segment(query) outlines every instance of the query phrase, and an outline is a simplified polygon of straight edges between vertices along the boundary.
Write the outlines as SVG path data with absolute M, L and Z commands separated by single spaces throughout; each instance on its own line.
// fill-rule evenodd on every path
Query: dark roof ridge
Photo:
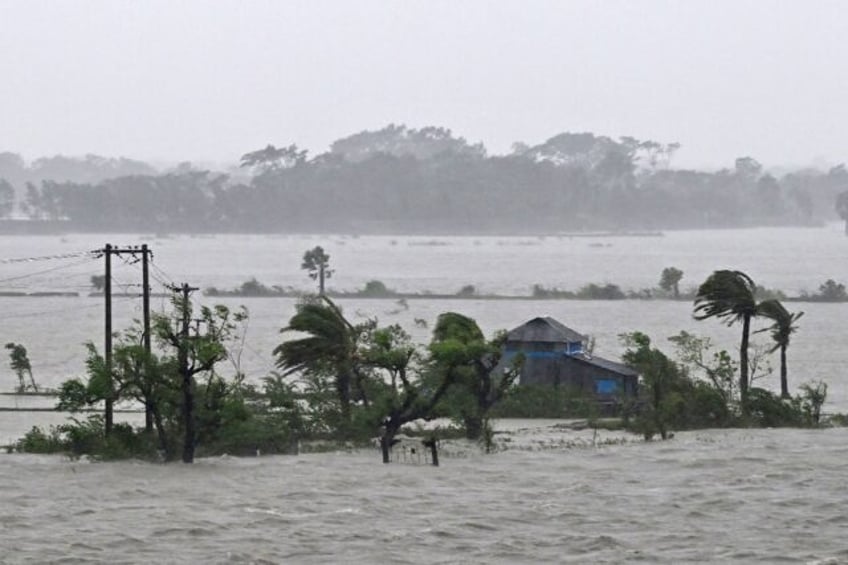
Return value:
M 614 361 L 595 355 L 590 355 L 583 353 L 567 355 L 568 358 L 581 362 L 596 366 L 625 375 L 638 376 L 639 372 L 627 365 Z
M 530 341 L 553 342 L 586 342 L 588 338 L 563 324 L 557 320 L 548 316 L 543 317 L 536 317 L 509 331 L 507 337 L 508 341 Z M 540 323 L 546 324 L 547 328 L 539 327 Z

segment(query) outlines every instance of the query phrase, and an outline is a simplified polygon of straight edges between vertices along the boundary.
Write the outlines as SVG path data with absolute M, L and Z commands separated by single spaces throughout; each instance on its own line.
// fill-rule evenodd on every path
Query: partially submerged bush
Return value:
M 365 287 L 356 294 L 361 296 L 372 297 L 388 297 L 396 295 L 395 291 L 388 288 L 381 280 L 371 280 L 365 283 Z

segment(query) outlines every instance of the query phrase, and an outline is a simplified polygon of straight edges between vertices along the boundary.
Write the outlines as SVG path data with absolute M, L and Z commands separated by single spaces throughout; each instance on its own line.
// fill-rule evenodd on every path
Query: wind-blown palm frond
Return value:
M 773 347 L 768 351 L 771 353 L 783 347 L 787 347 L 790 343 L 791 335 L 796 332 L 798 328 L 796 322 L 804 315 L 804 311 L 792 313 L 786 310 L 782 303 L 775 299 L 769 299 L 761 302 L 758 306 L 758 315 L 767 318 L 772 321 L 772 325 L 767 328 L 759 330 L 754 333 L 759 333 L 769 331 L 774 343 Z
M 781 389 L 781 397 L 790 398 L 788 386 L 787 351 L 791 336 L 797 329 L 796 322 L 803 316 L 804 312 L 791 313 L 778 301 L 773 299 L 764 301 L 758 305 L 758 315 L 768 318 L 773 322 L 771 326 L 758 331 L 770 331 L 774 344 L 769 353 L 780 350 L 780 357 L 781 367 L 780 371 Z
M 747 412 L 748 380 L 748 350 L 751 319 L 758 313 L 755 295 L 756 285 L 750 277 L 741 271 L 727 270 L 719 270 L 712 273 L 700 286 L 694 302 L 694 316 L 698 321 L 715 317 L 730 326 L 737 322 L 742 323 L 742 336 L 740 344 L 740 369 L 739 388 L 743 412 Z
M 353 329 L 337 308 L 318 303 L 302 305 L 290 320 L 288 325 L 282 332 L 299 332 L 308 334 L 307 337 L 283 342 L 272 351 L 277 357 L 276 365 L 286 374 L 318 368 L 329 363 L 336 365 L 346 363 L 355 352 L 355 341 Z
M 755 284 L 749 276 L 741 271 L 725 270 L 714 271 L 699 288 L 695 300 L 694 317 L 698 320 L 702 320 L 715 317 L 730 325 L 742 320 L 746 316 L 750 317 L 757 314 L 757 306 L 755 296 Z

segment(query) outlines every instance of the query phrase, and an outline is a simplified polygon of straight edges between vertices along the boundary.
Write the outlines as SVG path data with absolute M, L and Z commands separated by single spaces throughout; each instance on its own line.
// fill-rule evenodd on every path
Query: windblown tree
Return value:
M 739 387 L 742 410 L 746 414 L 749 385 L 749 343 L 751 319 L 757 315 L 758 311 L 755 295 L 756 285 L 748 275 L 740 271 L 730 270 L 719 270 L 712 273 L 699 287 L 694 303 L 694 316 L 697 321 L 715 317 L 730 327 L 738 322 L 742 324 L 742 334 L 740 344 L 740 366 Z
M 679 288 L 679 284 L 683 276 L 683 271 L 674 267 L 668 267 L 663 269 L 659 283 L 661 289 L 667 292 L 671 292 L 676 300 L 680 294 Z
M 273 350 L 278 368 L 282 370 L 284 375 L 299 373 L 309 376 L 331 378 L 338 403 L 338 417 L 334 427 L 345 437 L 350 433 L 352 403 L 357 399 L 368 405 L 368 399 L 364 385 L 365 375 L 359 348 L 363 336 L 374 326 L 373 322 L 355 325 L 348 321 L 337 306 L 328 298 L 322 296 L 319 301 L 300 304 L 282 333 L 296 332 L 303 333 L 306 337 L 285 341 Z
M 622 335 L 623 342 L 628 348 L 622 356 L 624 363 L 638 371 L 642 379 L 642 385 L 645 390 L 645 408 L 640 417 L 640 427 L 647 441 L 657 434 L 664 440 L 669 437 L 669 425 L 674 418 L 674 414 L 684 402 L 678 389 L 685 373 L 678 365 L 659 350 L 651 347 L 651 340 L 647 335 L 640 332 Z
M 303 257 L 301 268 L 307 271 L 310 277 L 314 280 L 318 280 L 319 284 L 319 295 L 324 297 L 325 291 L 325 279 L 330 279 L 334 271 L 329 268 L 329 262 L 330 256 L 325 252 L 321 246 L 318 246 L 306 252 Z
M 29 387 L 37 393 L 38 389 L 33 377 L 31 365 L 28 355 L 27 349 L 21 344 L 11 342 L 4 345 L 8 351 L 9 349 L 10 367 L 16 375 L 19 381 L 17 392 L 25 392 Z M 30 383 L 25 383 L 28 376 Z
M 156 443 L 150 442 L 169 462 L 175 459 L 182 445 L 182 462 L 193 463 L 196 446 L 201 437 L 212 442 L 216 433 L 220 431 L 223 412 L 227 412 L 231 423 L 238 421 L 240 409 L 234 403 L 225 408 L 226 401 L 232 400 L 231 389 L 216 372 L 216 365 L 228 358 L 228 347 L 238 334 L 239 325 L 248 317 L 244 309 L 233 311 L 222 305 L 201 308 L 194 331 L 189 330 L 188 321 L 193 319 L 191 305 L 178 298 L 174 302 L 176 317 L 158 313 L 154 318 L 152 332 L 161 350 L 161 356 L 148 353 L 143 345 L 141 327 L 133 327 L 120 336 L 113 350 L 112 365 L 108 368 L 104 358 L 91 343 L 87 343 L 88 355 L 86 362 L 88 376 L 87 380 L 71 379 L 61 384 L 58 406 L 59 410 L 76 411 L 99 404 L 109 396 L 117 401 L 128 400 L 140 402 L 149 410 L 156 433 Z M 121 443 L 114 433 L 107 436 L 102 416 L 96 416 L 92 423 L 102 428 L 101 437 Z M 144 436 L 153 437 L 146 428 Z M 204 420 L 198 419 L 198 414 L 204 414 Z
M 675 346 L 678 359 L 693 372 L 701 374 L 712 386 L 715 391 L 721 396 L 722 404 L 727 407 L 732 400 L 737 386 L 736 381 L 737 364 L 725 350 L 714 351 L 712 342 L 710 338 L 698 336 L 682 330 L 679 334 L 668 338 Z
M 391 447 L 397 434 L 403 425 L 420 419 L 429 420 L 435 417 L 435 407 L 445 395 L 453 381 L 453 373 L 443 373 L 435 386 L 429 387 L 423 377 L 424 368 L 420 356 L 411 342 L 408 334 L 397 325 L 376 329 L 371 335 L 363 352 L 364 361 L 372 368 L 382 373 L 387 373 L 388 379 L 380 378 L 375 383 L 384 391 L 376 396 L 375 407 L 381 429 L 380 441 L 383 463 L 389 463 Z
M 786 352 L 790 342 L 791 335 L 798 329 L 796 322 L 803 316 L 804 312 L 789 312 L 778 300 L 770 299 L 760 303 L 758 307 L 758 314 L 772 321 L 772 326 L 758 331 L 769 331 L 774 344 L 769 353 L 780 350 L 780 372 L 781 398 L 791 398 L 788 388 L 788 382 L 787 357 Z
M 253 169 L 257 174 L 286 168 L 301 164 L 306 162 L 307 150 L 299 150 L 296 144 L 278 148 L 273 145 L 269 144 L 265 148 L 244 154 L 241 158 L 241 167 L 245 167 Z
M 179 388 L 181 395 L 181 422 L 183 433 L 182 459 L 184 463 L 193 463 L 197 438 L 196 405 L 195 395 L 197 386 L 196 379 L 198 375 L 206 375 L 205 388 L 207 392 L 217 389 L 222 390 L 220 379 L 214 371 L 215 365 L 228 359 L 227 344 L 237 332 L 239 324 L 247 318 L 246 310 L 232 312 L 224 305 L 217 305 L 213 308 L 201 307 L 197 329 L 192 336 L 188 326 L 193 314 L 190 301 L 178 298 L 173 302 L 180 322 L 175 323 L 170 316 L 162 314 L 154 317 L 152 333 L 163 346 L 171 348 L 176 351 L 176 370 L 179 380 Z
M 506 334 L 502 332 L 488 341 L 474 320 L 461 314 L 448 312 L 440 315 L 433 330 L 433 337 L 429 347 L 432 360 L 438 373 L 455 383 L 446 400 L 450 411 L 455 413 L 463 425 L 468 439 L 480 439 L 488 429 L 490 409 L 502 399 L 519 376 L 524 357 L 517 357 L 507 364 L 501 362 Z

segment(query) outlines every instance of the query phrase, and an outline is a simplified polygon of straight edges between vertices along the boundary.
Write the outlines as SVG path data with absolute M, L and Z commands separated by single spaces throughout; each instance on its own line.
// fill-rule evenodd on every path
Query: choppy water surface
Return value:
M 144 563 L 148 562 L 265 563 L 624 563 L 845 563 L 848 555 L 844 534 L 848 519 L 843 463 L 848 453 L 844 429 L 816 431 L 782 430 L 719 430 L 678 434 L 672 442 L 577 448 L 515 449 L 488 456 L 474 454 L 461 458 L 445 458 L 441 467 L 380 464 L 377 451 L 236 459 L 228 457 L 198 461 L 194 466 L 72 462 L 54 457 L 20 455 L 0 456 L 1 545 L 3 562 Z M 551 445 L 558 432 L 547 433 Z
M 455 563 L 468 562 L 678 563 L 683 562 L 848 563 L 848 544 L 842 540 L 848 517 L 844 472 L 846 430 L 738 430 L 683 433 L 669 443 L 586 446 L 586 438 L 535 423 L 518 432 L 515 422 L 500 424 L 512 430 L 506 451 L 487 457 L 465 450 L 466 457 L 444 457 L 442 468 L 380 464 L 377 452 L 201 460 L 195 466 L 73 462 L 57 457 L 0 455 L 0 562 L 269 562 Z M 352 290 L 375 278 L 400 291 L 454 292 L 468 283 L 485 292 L 527 294 L 534 283 L 573 290 L 588 282 L 613 282 L 627 289 L 655 286 L 662 268 L 673 265 L 685 271 L 683 287 L 695 286 L 717 268 L 741 268 L 765 286 L 813 293 L 826 278 L 848 283 L 848 242 L 838 225 L 820 229 L 729 230 L 720 232 L 672 232 L 658 238 L 492 238 L 241 236 L 147 238 L 155 254 L 154 291 L 171 282 L 231 288 L 254 276 L 264 283 L 308 289 L 313 284 L 299 268 L 302 252 L 320 243 L 329 251 L 336 272 L 329 286 Z M 691 319 L 691 303 L 658 301 L 577 302 L 557 301 L 409 300 L 405 306 L 394 300 L 341 300 L 348 316 L 403 324 L 419 342 L 429 340 L 429 330 L 415 325 L 416 317 L 431 324 L 442 311 L 455 310 L 476 318 L 487 332 L 514 327 L 537 315 L 549 315 L 596 339 L 596 353 L 614 358 L 622 351 L 617 334 L 641 329 L 667 349 L 665 338 L 683 329 L 712 337 L 721 347 L 736 348 L 739 329 Z M 84 341 L 102 342 L 102 299 L 84 297 L 0 298 L 0 343 L 15 341 L 28 346 L 36 380 L 51 387 L 84 370 Z M 107 240 L 123 246 L 142 242 L 140 236 L 71 236 L 23 238 L 0 237 L 0 290 L 88 291 L 90 275 L 102 273 L 102 260 L 54 257 L 101 247 Z M 848 381 L 845 377 L 848 305 L 792 303 L 789 309 L 806 311 L 790 349 L 790 387 L 814 378 L 830 383 L 828 411 L 848 411 Z M 253 381 L 274 369 L 271 352 L 295 306 L 293 299 L 224 299 L 229 306 L 246 305 L 252 312 L 240 366 Z M 53 413 L 0 413 L 0 443 L 7 443 L 34 424 L 57 424 L 63 416 Z M 139 265 L 115 261 L 115 290 L 134 293 L 140 280 Z M 115 298 L 115 330 L 141 316 L 139 299 Z M 0 389 L 11 390 L 17 380 L 2 363 Z M 755 384 L 775 388 L 777 377 L 773 375 Z M 167 309 L 167 299 L 156 298 L 154 308 Z M 2 406 L 30 401 L 5 397 Z

